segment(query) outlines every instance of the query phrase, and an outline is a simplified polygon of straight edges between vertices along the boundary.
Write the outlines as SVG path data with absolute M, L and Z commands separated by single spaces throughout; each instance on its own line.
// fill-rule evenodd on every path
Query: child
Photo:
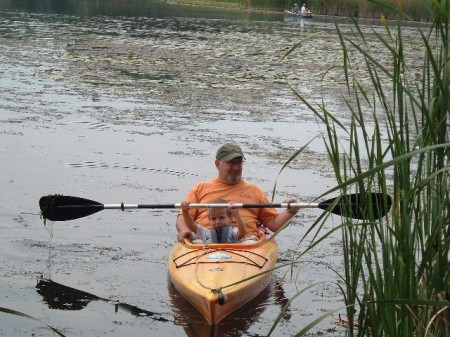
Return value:
M 234 208 L 232 204 L 218 198 L 211 203 L 225 204 L 223 207 L 214 207 L 208 208 L 208 217 L 212 227 L 209 229 L 195 223 L 191 215 L 188 210 L 190 202 L 184 200 L 181 204 L 182 211 L 185 222 L 188 227 L 196 235 L 192 239 L 193 242 L 199 239 L 206 243 L 234 243 L 244 238 L 246 231 L 246 227 L 239 214 L 238 209 Z M 238 227 L 231 226 L 231 215 L 235 218 Z

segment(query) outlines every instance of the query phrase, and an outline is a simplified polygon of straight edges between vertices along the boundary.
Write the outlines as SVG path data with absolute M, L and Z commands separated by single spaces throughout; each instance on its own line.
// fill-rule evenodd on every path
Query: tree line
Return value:
M 279 11 L 292 8 L 297 1 L 300 6 L 305 3 L 307 8 L 311 10 L 314 14 L 320 15 L 339 16 L 369 18 L 379 18 L 382 16 L 387 19 L 395 19 L 395 14 L 383 11 L 374 4 L 367 1 L 356 0 L 225 0 L 225 2 L 232 2 L 240 5 L 240 7 L 250 8 L 271 9 Z M 427 21 L 432 17 L 431 2 L 424 0 L 383 0 L 382 2 L 393 7 L 401 9 L 411 20 L 418 21 Z

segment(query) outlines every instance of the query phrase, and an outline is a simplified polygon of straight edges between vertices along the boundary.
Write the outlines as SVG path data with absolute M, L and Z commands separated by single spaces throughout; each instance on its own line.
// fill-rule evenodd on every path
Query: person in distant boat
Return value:
M 305 3 L 304 5 L 303 3 L 303 7 L 302 5 L 300 12 L 301 10 L 301 14 L 306 14 L 307 10 Z
M 242 174 L 245 158 L 242 149 L 236 144 L 226 143 L 218 149 L 216 154 L 215 165 L 218 171 L 218 177 L 211 180 L 202 182 L 195 185 L 188 193 L 185 200 L 194 203 L 210 203 L 214 200 L 221 198 L 227 200 L 232 200 L 236 203 L 270 203 L 267 197 L 260 187 L 243 179 Z M 270 231 L 275 231 L 286 223 L 298 212 L 299 208 L 289 206 L 286 210 L 280 213 L 275 208 L 242 208 L 239 213 L 246 226 L 246 232 L 244 240 L 255 240 L 259 237 L 261 226 L 266 226 Z M 176 226 L 178 233 L 177 237 L 178 241 L 183 242 L 185 238 L 192 239 L 194 235 L 193 231 L 185 223 L 182 210 L 180 210 L 176 222 Z M 212 227 L 211 226 L 208 216 L 207 210 L 203 208 L 190 208 L 189 212 L 196 223 L 208 228 Z M 289 203 L 295 203 L 296 199 L 293 198 L 285 201 Z M 234 218 L 231 224 L 235 225 Z
M 222 199 L 217 199 L 212 201 L 213 204 L 223 204 L 223 207 L 209 207 L 207 210 L 209 220 L 211 225 L 210 229 L 203 227 L 202 225 L 196 224 L 189 211 L 189 201 L 182 201 L 181 206 L 182 212 L 185 223 L 190 230 L 195 233 L 191 240 L 195 243 L 197 243 L 199 239 L 202 243 L 236 243 L 245 237 L 246 231 L 246 227 L 241 217 L 237 208 L 233 208 L 233 203 L 228 203 Z M 234 218 L 237 224 L 237 228 L 231 225 L 231 218 Z
M 300 8 L 298 4 L 295 4 L 292 10 L 293 13 L 297 14 L 299 12 Z

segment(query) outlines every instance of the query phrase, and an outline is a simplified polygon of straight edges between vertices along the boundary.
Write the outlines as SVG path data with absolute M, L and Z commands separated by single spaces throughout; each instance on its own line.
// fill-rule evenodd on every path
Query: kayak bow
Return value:
M 202 313 L 211 325 L 217 324 L 225 317 L 257 296 L 269 284 L 271 272 L 277 262 L 278 250 L 275 240 L 267 240 L 262 237 L 257 241 L 251 243 L 201 244 L 193 244 L 187 241 L 175 244 L 169 257 L 169 272 L 171 280 L 177 290 L 198 310 Z

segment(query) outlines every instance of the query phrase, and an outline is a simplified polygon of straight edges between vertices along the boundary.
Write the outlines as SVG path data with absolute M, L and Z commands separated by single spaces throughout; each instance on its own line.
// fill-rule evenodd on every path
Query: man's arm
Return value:
M 194 220 L 189 212 L 189 208 L 190 202 L 188 201 L 184 201 L 181 203 L 181 207 L 183 216 L 184 223 L 187 228 L 188 229 L 193 232 L 195 232 L 197 228 Z
M 180 242 L 184 242 L 185 239 L 192 239 L 194 235 L 194 233 L 189 229 L 184 220 L 183 216 L 179 214 L 177 217 L 176 222 L 176 227 L 178 232 L 177 239 Z
M 264 225 L 274 232 L 277 230 L 291 219 L 292 219 L 295 214 L 299 211 L 299 208 L 297 208 L 291 207 L 293 208 L 289 208 L 282 212 L 277 215 L 273 220 L 268 223 Z M 291 203 L 295 203 L 298 201 L 295 199 L 290 199 L 284 202 Z

